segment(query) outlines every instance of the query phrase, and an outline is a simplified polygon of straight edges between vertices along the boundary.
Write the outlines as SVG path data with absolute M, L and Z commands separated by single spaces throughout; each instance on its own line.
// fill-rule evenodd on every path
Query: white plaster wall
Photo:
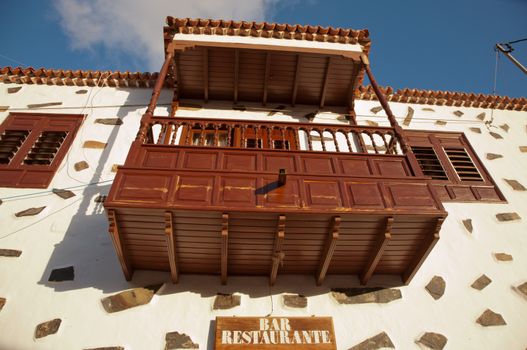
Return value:
M 329 292 L 332 287 L 358 287 L 359 283 L 355 276 L 329 276 L 321 287 L 316 287 L 312 276 L 279 276 L 276 286 L 269 288 L 267 278 L 230 277 L 227 286 L 221 286 L 218 276 L 183 275 L 179 284 L 171 285 L 168 273 L 136 271 L 132 282 L 125 281 L 107 232 L 107 220 L 100 206 L 92 201 L 99 194 L 106 194 L 113 176 L 111 165 L 123 163 L 151 93 L 145 89 L 90 88 L 24 85 L 16 94 L 7 94 L 7 88 L 15 85 L 0 84 L 0 106 L 10 106 L 10 110 L 27 109 L 27 104 L 62 102 L 62 107 L 41 111 L 63 113 L 85 113 L 87 117 L 50 187 L 71 188 L 78 196 L 64 200 L 45 190 L 0 188 L 0 248 L 23 250 L 19 258 L 0 257 L 0 296 L 8 300 L 0 314 L 0 349 L 75 349 L 121 345 L 128 349 L 163 349 L 165 333 L 175 331 L 186 333 L 203 349 L 212 349 L 213 329 L 210 322 L 217 316 L 313 315 L 332 316 L 339 349 L 346 349 L 382 331 L 386 331 L 398 349 L 420 349 L 415 342 L 424 332 L 438 332 L 448 337 L 447 349 L 525 349 L 527 345 L 527 300 L 511 288 L 527 281 L 527 192 L 514 191 L 504 182 L 504 178 L 516 179 L 527 187 L 527 153 L 520 153 L 518 146 L 527 145 L 527 112 L 494 111 L 494 125 L 509 124 L 509 132 L 493 128 L 505 138 L 497 141 L 487 133 L 485 125 L 475 117 L 485 111 L 488 119 L 491 110 L 467 108 L 411 105 L 415 113 L 409 129 L 423 129 L 463 131 L 507 199 L 508 204 L 444 204 L 449 213 L 441 231 L 441 239 L 409 286 L 401 287 L 403 298 L 388 304 L 338 305 Z M 232 111 L 230 105 L 209 103 L 203 110 L 178 110 L 178 116 L 296 121 L 314 109 L 300 106 L 290 115 L 279 112 L 269 117 L 263 110 Z M 149 304 L 113 314 L 106 313 L 99 302 L 101 298 L 131 288 L 160 282 L 166 283 Z M 214 296 L 218 293 L 241 293 L 241 306 L 230 310 L 212 311 Z M 484 328 L 474 322 L 487 307 L 501 314 L 507 322 L 506 326 Z M 36 324 L 60 317 L 63 322 L 58 333 L 38 340 L 33 339 Z M 423 288 L 435 274 L 446 280 L 446 294 L 436 302 Z M 71 265 L 75 267 L 75 281 L 54 283 L 47 282 L 51 269 Z M 379 104 L 374 101 L 358 101 L 356 108 L 360 119 L 385 123 L 383 111 L 374 116 L 369 109 Z M 308 296 L 308 308 L 298 310 L 286 308 L 281 300 L 284 293 L 298 293 Z M 494 281 L 482 291 L 473 290 L 470 286 L 483 272 Z M 112 143 L 106 150 L 89 150 L 81 147 L 86 139 Z M 13 214 L 24 209 L 46 205 L 46 209 L 37 216 L 17 218 Z M 495 213 L 517 212 L 523 220 L 505 223 L 496 221 Z M 125 123 L 119 127 L 94 124 L 95 118 L 110 118 L 121 117 Z M 343 123 L 338 114 L 324 113 L 315 118 L 316 123 Z M 393 285 L 394 278 L 375 275 L 368 286 Z M 391 107 L 401 124 L 409 105 L 392 103 Z M 497 252 L 513 254 L 513 262 L 497 262 L 492 255 Z M 73 163 L 86 160 L 91 167 L 78 173 L 73 168 Z M 471 235 L 464 228 L 461 221 L 468 218 L 473 219 L 474 231 Z M 504 154 L 504 158 L 490 161 L 484 157 L 487 152 Z M 171 96 L 166 90 L 159 100 L 161 104 L 170 102 Z M 472 133 L 468 127 L 481 127 L 483 134 Z M 448 122 L 446 126 L 435 125 L 437 118 Z M 167 115 L 166 108 L 159 108 L 155 114 Z M 76 95 L 75 91 L 87 88 L 88 94 Z M 461 118 L 453 114 L 457 109 L 465 112 Z M 9 114 L 0 111 L 0 122 Z M 86 183 L 109 181 L 90 186 Z M 423 111 L 432 107 L 436 112 Z M 139 106 L 118 107 L 124 104 Z

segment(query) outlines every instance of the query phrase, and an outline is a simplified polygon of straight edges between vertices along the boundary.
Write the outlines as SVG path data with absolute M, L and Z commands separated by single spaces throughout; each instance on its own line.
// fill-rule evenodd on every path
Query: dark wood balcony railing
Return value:
M 144 142 L 146 144 L 193 146 L 224 147 L 252 148 L 311 151 L 325 151 L 376 154 L 402 155 L 403 153 L 393 128 L 385 127 L 316 124 L 236 120 L 214 119 L 195 119 L 164 117 L 152 117 L 147 127 L 147 136 Z

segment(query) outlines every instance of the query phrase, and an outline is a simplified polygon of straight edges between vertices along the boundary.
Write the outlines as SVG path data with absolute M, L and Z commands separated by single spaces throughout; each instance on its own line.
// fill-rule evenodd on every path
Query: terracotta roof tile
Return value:
M 159 73 L 139 72 L 63 70 L 39 68 L 0 67 L 0 83 L 7 83 L 70 86 L 98 86 L 145 88 L 153 88 Z M 527 111 L 527 97 L 511 98 L 507 96 L 497 96 L 482 94 L 432 90 L 408 89 L 409 88 L 395 90 L 391 87 L 380 87 L 389 102 L 397 102 L 445 106 L 458 106 L 480 108 L 494 108 L 504 110 Z M 359 87 L 356 98 L 363 100 L 378 100 L 370 85 Z M 174 87 L 173 80 L 167 79 L 165 87 Z

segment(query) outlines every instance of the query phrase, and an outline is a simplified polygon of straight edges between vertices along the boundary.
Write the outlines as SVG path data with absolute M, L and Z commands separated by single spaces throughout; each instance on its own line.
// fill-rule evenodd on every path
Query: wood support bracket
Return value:
M 262 104 L 265 106 L 267 104 L 268 88 L 268 83 L 270 72 L 270 67 L 271 61 L 270 56 L 272 55 L 268 52 L 266 52 L 265 57 L 265 71 L 264 75 L 263 92 Z
M 275 236 L 274 246 L 273 250 L 273 254 L 271 258 L 271 263 L 270 284 L 271 286 L 275 284 L 277 276 L 278 268 L 283 262 L 284 254 L 282 250 L 283 248 L 283 243 L 285 236 L 285 227 L 286 215 L 280 215 L 278 219 L 277 230 Z
M 323 108 L 325 103 L 325 99 L 327 88 L 329 77 L 331 66 L 332 60 L 331 62 L 331 57 L 327 57 L 325 72 L 322 90 L 320 96 L 320 102 L 319 104 L 321 108 Z
M 110 236 L 116 252 L 124 274 L 126 281 L 131 281 L 133 272 L 127 261 L 126 253 L 121 241 L 117 221 L 117 215 L 113 209 L 108 209 L 109 230 Z
M 234 104 L 237 104 L 238 100 L 238 96 L 239 76 L 239 49 L 234 49 L 234 93 L 233 100 Z
M 373 274 L 383 254 L 391 239 L 391 229 L 394 221 L 393 217 L 387 217 L 384 233 L 380 235 L 377 241 L 365 267 L 360 277 L 360 281 L 362 285 L 366 285 L 369 280 Z
M 209 96 L 209 60 L 208 55 L 209 57 L 209 52 L 208 48 L 203 48 L 203 79 L 204 99 L 205 103 L 208 102 Z
M 226 212 L 222 216 L 221 244 L 221 282 L 224 286 L 227 282 L 228 274 L 228 224 L 229 216 Z
M 341 220 L 341 216 L 335 216 L 332 221 L 331 227 L 326 239 L 325 246 L 320 260 L 318 270 L 317 268 L 316 283 L 317 285 L 321 285 L 324 280 L 336 247 L 337 241 L 339 237 L 339 232 Z
M 165 215 L 165 233 L 167 248 L 167 252 L 169 260 L 171 279 L 174 284 L 178 282 L 178 277 L 177 261 L 175 240 L 172 213 L 166 210 Z
M 295 106 L 298 89 L 300 72 L 301 68 L 301 55 L 297 54 L 296 66 L 293 84 L 292 97 L 291 104 L 293 107 Z
M 440 237 L 439 232 L 444 221 L 444 218 L 439 218 L 436 223 L 436 226 L 433 232 L 427 236 L 419 249 L 418 253 L 405 272 L 403 273 L 402 278 L 404 284 L 408 285 L 416 273 L 438 241 Z

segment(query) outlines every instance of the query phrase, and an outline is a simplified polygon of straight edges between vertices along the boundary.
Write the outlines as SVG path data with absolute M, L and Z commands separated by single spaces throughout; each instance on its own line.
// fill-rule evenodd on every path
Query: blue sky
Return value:
M 496 55 L 493 49 L 495 43 L 527 38 L 527 0 L 487 0 L 429 1 L 423 0 L 393 1 L 252 0 L 195 0 L 191 1 L 171 0 L 52 0 L 48 1 L 2 0 L 4 15 L 0 24 L 0 66 L 24 66 L 71 69 L 154 71 L 159 69 L 162 57 L 162 28 L 165 16 L 258 20 L 352 28 L 357 29 L 368 28 L 372 39 L 371 61 L 373 70 L 379 83 L 397 88 L 412 88 L 487 93 L 492 93 Z M 506 58 L 500 54 L 498 69 L 497 94 L 514 97 L 527 96 L 527 77 Z M 527 66 L 527 41 L 515 44 L 513 55 Z

